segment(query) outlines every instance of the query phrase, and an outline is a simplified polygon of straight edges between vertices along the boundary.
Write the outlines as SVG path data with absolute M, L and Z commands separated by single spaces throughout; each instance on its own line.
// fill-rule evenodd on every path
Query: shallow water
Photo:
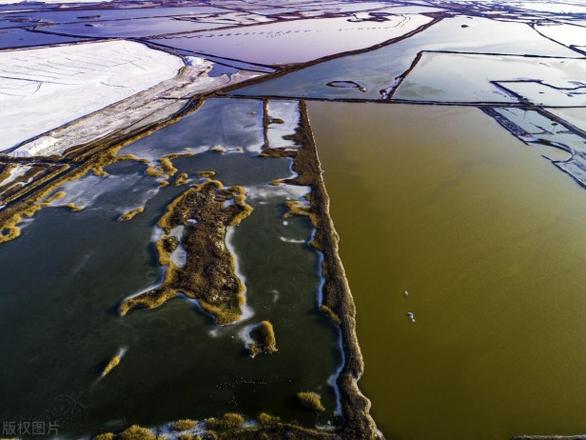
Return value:
M 210 32 L 202 32 L 162 38 L 153 41 L 173 47 L 221 56 L 248 62 L 272 65 L 306 62 L 337 53 L 369 47 L 406 33 L 431 20 L 430 18 L 419 15 L 402 16 L 397 15 L 382 23 L 351 23 L 348 17 L 295 20 L 247 27 L 242 29 L 219 30 Z M 314 43 L 319 40 L 319 44 Z
M 359 386 L 373 402 L 372 413 L 388 439 L 484 440 L 509 438 L 515 434 L 567 434 L 583 432 L 586 398 L 580 385 L 586 380 L 586 352 L 580 349 L 586 331 L 584 286 L 586 193 L 568 177 L 477 109 L 434 106 L 326 103 L 309 103 L 310 116 L 331 200 L 331 214 L 341 238 L 341 253 L 358 311 L 358 335 L 366 362 L 366 373 Z M 410 322 L 406 313 L 414 312 L 415 323 Z
M 346 56 L 311 66 L 278 78 L 237 90 L 234 94 L 250 96 L 262 95 L 336 99 L 382 99 L 381 91 L 389 89 L 396 84 L 396 78 L 410 67 L 418 52 L 422 50 L 443 50 L 485 52 L 507 54 L 529 54 L 568 57 L 580 57 L 580 54 L 561 45 L 545 39 L 524 23 L 502 22 L 480 17 L 457 16 L 445 19 L 409 38 L 381 48 L 361 54 Z M 362 91 L 356 88 L 335 88 L 327 85 L 333 81 L 355 81 L 362 87 Z M 515 35 L 514 40 L 509 37 Z
M 310 62 L 327 55 L 333 59 L 289 72 L 232 92 L 238 99 L 209 95 L 196 111 L 121 150 L 159 169 L 162 157 L 179 153 L 173 164 L 189 176 L 188 185 L 159 187 L 163 179 L 146 175 L 146 163 L 127 161 L 108 167 L 109 176 L 90 175 L 61 187 L 68 195 L 24 223 L 23 236 L 0 247 L 0 343 L 6 351 L 0 375 L 0 421 L 58 421 L 63 438 L 123 429 L 136 422 L 151 427 L 181 418 L 200 419 L 235 411 L 253 419 L 262 411 L 312 427 L 341 422 L 334 385 L 341 358 L 340 335 L 317 310 L 321 282 L 320 257 L 307 243 L 314 232 L 306 217 L 283 218 L 287 201 L 296 200 L 307 206 L 308 187 L 268 183 L 293 174 L 289 158 L 258 158 L 263 148 L 299 148 L 300 98 L 338 100 L 378 100 L 381 105 L 310 104 L 310 112 L 332 199 L 331 211 L 342 239 L 341 250 L 358 310 L 359 340 L 366 358 L 366 374 L 359 386 L 373 400 L 372 416 L 390 440 L 504 440 L 515 434 L 583 433 L 586 402 L 581 385 L 586 380 L 584 269 L 586 194 L 575 182 L 586 188 L 586 124 L 584 84 L 586 47 L 579 6 L 511 0 L 411 0 L 405 3 L 320 0 L 207 0 L 203 6 L 167 7 L 168 2 L 157 0 L 141 6 L 123 1 L 100 5 L 0 5 L 0 47 L 71 43 L 97 37 L 129 38 L 174 54 L 199 56 L 215 63 L 210 77 L 239 71 L 277 72 L 282 64 Z M 242 321 L 228 327 L 217 327 L 192 299 L 176 298 L 154 311 L 135 310 L 122 319 L 116 309 L 124 298 L 157 285 L 162 276 L 153 244 L 162 232 L 155 226 L 169 202 L 195 182 L 200 171 L 214 170 L 225 185 L 244 185 L 255 211 L 237 228 L 228 228 L 227 247 L 237 255 L 237 270 L 248 290 Z M 274 325 L 279 352 L 250 359 L 245 349 L 251 328 L 266 318 Z M 326 411 L 317 416 L 301 407 L 294 395 L 300 391 L 320 392 Z M 61 61 L 54 60 L 31 90 L 47 87 Z M 125 354 L 119 366 L 103 379 L 98 376 L 115 353 Z M 115 221 L 122 214 L 143 206 L 145 211 L 126 224 Z M 178 266 L 185 263 L 185 250 L 180 244 L 170 257 Z M 78 214 L 64 208 L 69 202 L 86 208 Z M 434 106 L 438 104 L 478 106 L 482 109 Z M 170 233 L 180 238 L 184 230 L 180 225 Z
M 67 43 L 74 43 L 80 41 L 84 41 L 85 39 L 76 37 L 72 37 L 34 32 L 23 29 L 0 29 L 0 49 L 8 48 L 12 48 L 49 45 Z
M 586 133 L 586 107 L 582 108 L 564 109 L 546 109 L 550 112 L 564 120 L 566 122 L 576 127 Z
M 168 154 L 177 153 L 206 151 L 216 146 L 232 151 L 239 149 L 251 152 L 260 152 L 264 141 L 263 134 L 263 105 L 261 100 L 237 100 L 220 98 L 206 100 L 197 112 L 187 116 L 176 123 L 171 130 L 161 130 L 132 144 L 124 149 L 124 153 L 131 154 L 150 160 L 154 160 Z
M 52 24 L 86 22 L 109 20 L 125 20 L 149 17 L 180 16 L 190 16 L 223 12 L 223 10 L 218 8 L 201 6 L 191 7 L 171 7 L 137 8 L 97 9 L 89 7 L 81 9 L 56 9 L 43 11 L 39 11 L 39 5 L 35 5 L 27 10 L 20 12 L 7 13 L 0 16 L 0 28 L 5 27 L 13 27 L 21 25 L 23 18 L 27 23 Z
M 576 92 L 575 88 L 586 75 L 586 60 L 566 58 L 543 58 L 506 55 L 459 54 L 440 52 L 424 52 L 420 60 L 395 90 L 392 98 L 397 101 L 450 103 L 530 103 L 542 106 L 573 106 L 586 105 L 586 96 Z
M 123 19 L 107 21 L 93 22 L 69 23 L 38 27 L 39 30 L 69 35 L 89 37 L 144 37 L 168 33 L 196 31 L 218 28 L 223 25 L 219 25 L 178 19 L 163 16 L 159 17 L 146 18 L 123 20 Z
M 248 305 L 255 314 L 247 320 L 229 327 L 217 327 L 193 303 L 178 298 L 153 311 L 136 310 L 123 319 L 115 311 L 123 298 L 158 282 L 161 276 L 152 243 L 154 228 L 166 205 L 186 187 L 170 186 L 156 191 L 157 182 L 144 174 L 145 164 L 123 162 L 109 167 L 108 183 L 97 184 L 90 175 L 78 183 L 85 189 L 82 200 L 91 202 L 85 210 L 75 214 L 63 208 L 46 208 L 24 229 L 21 237 L 0 247 L 0 277 L 3 281 L 0 302 L 0 342 L 11 355 L 3 359 L 0 381 L 0 420 L 57 420 L 63 437 L 121 429 L 135 422 L 151 426 L 186 417 L 203 418 L 236 411 L 253 418 L 263 411 L 312 426 L 333 421 L 336 404 L 334 389 L 327 383 L 340 361 L 337 332 L 317 310 L 317 289 L 320 283 L 317 254 L 306 244 L 312 230 L 307 218 L 295 217 L 284 223 L 285 195 L 251 198 L 254 211 L 232 234 L 230 243 L 238 254 L 238 267 L 246 282 Z M 291 176 L 289 159 L 262 159 L 253 154 L 220 154 L 209 152 L 174 161 L 176 166 L 196 181 L 198 171 L 217 170 L 217 177 L 229 185 L 264 186 L 273 179 Z M 250 360 L 238 332 L 266 318 L 274 324 L 279 352 Z M 320 392 L 327 410 L 318 417 L 301 408 L 294 395 L 303 389 Z M 179 124 L 157 132 L 158 144 L 163 152 L 187 141 Z M 122 209 L 142 204 L 145 194 L 151 194 L 144 212 L 128 223 L 115 222 Z M 97 379 L 106 362 L 121 349 L 127 351 L 119 366 L 102 380 Z M 197 112 L 187 120 L 197 119 Z

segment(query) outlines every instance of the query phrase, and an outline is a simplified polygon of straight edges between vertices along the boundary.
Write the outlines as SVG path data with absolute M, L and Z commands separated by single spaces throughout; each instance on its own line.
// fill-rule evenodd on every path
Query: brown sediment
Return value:
M 308 391 L 303 392 L 298 392 L 296 396 L 302 406 L 306 408 L 315 412 L 324 412 L 325 408 L 321 401 L 321 396 L 314 392 Z
M 254 342 L 249 347 L 250 356 L 253 358 L 262 353 L 271 354 L 278 351 L 274 329 L 272 323 L 269 321 L 265 320 L 260 322 L 260 324 L 253 328 L 250 335 Z
M 115 368 L 120 364 L 121 360 L 121 356 L 122 355 L 118 354 L 112 357 L 105 366 L 102 371 L 100 375 L 100 378 L 104 378 L 106 376 Z
M 180 293 L 199 301 L 201 308 L 213 316 L 219 324 L 228 324 L 239 319 L 244 301 L 244 286 L 236 274 L 234 258 L 226 244 L 227 227 L 236 226 L 251 213 L 252 207 L 246 203 L 245 189 L 237 186 L 225 187 L 219 180 L 207 179 L 202 184 L 192 186 L 171 202 L 157 224 L 163 233 L 163 237 L 157 241 L 156 246 L 160 264 L 166 267 L 165 276 L 161 286 L 124 300 L 120 307 L 120 314 L 123 316 L 136 307 L 157 308 Z M 175 266 L 171 258 L 171 253 L 180 243 L 187 256 L 184 267 Z M 185 228 L 182 236 L 178 239 L 172 235 L 172 229 L 181 226 Z
M 138 215 L 144 212 L 144 207 L 139 207 L 132 209 L 121 214 L 117 221 L 122 222 L 126 222 L 131 220 Z

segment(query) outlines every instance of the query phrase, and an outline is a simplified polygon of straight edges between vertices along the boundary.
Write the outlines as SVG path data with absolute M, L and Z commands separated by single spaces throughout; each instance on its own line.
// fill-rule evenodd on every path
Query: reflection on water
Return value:
M 184 417 L 197 418 L 216 416 L 231 411 L 254 417 L 263 411 L 312 426 L 331 422 L 336 408 L 335 393 L 327 382 L 339 364 L 338 337 L 332 326 L 315 309 L 318 283 L 317 256 L 305 243 L 312 233 L 308 219 L 299 217 L 282 222 L 286 199 L 282 193 L 269 191 L 250 200 L 255 210 L 233 233 L 230 243 L 238 255 L 238 267 L 246 281 L 248 305 L 255 314 L 246 322 L 219 329 L 190 302 L 177 299 L 154 311 L 135 311 L 123 319 L 116 314 L 116 306 L 127 295 L 156 283 L 161 276 L 151 241 L 155 223 L 163 213 L 166 205 L 186 187 L 169 186 L 154 192 L 158 182 L 144 174 L 145 165 L 124 161 L 109 168 L 108 185 L 96 185 L 91 175 L 81 180 L 86 209 L 76 214 L 62 208 L 45 208 L 23 232 L 21 237 L 0 247 L 0 278 L 3 284 L 0 299 L 0 329 L 2 347 L 10 354 L 2 359 L 0 420 L 58 420 L 63 436 L 122 429 L 133 422 L 151 426 Z M 291 174 L 289 159 L 264 159 L 248 153 L 223 155 L 211 152 L 175 160 L 174 165 L 195 180 L 199 171 L 217 170 L 217 177 L 228 185 L 241 184 L 257 188 Z M 245 325 L 253 324 L 269 318 L 275 329 L 279 351 L 275 355 L 249 358 L 240 335 Z M 296 392 L 309 389 L 321 393 L 326 412 L 317 417 L 303 409 L 295 399 Z M 151 195 L 144 212 L 128 223 L 115 222 L 121 208 L 144 202 L 145 193 Z M 175 125 L 158 132 L 157 138 L 162 151 L 170 149 L 169 143 L 187 144 L 190 138 L 177 136 Z M 108 359 L 120 350 L 127 350 L 119 366 L 101 381 L 97 380 Z M 197 113 L 186 120 L 197 119 Z
M 580 385 L 586 381 L 586 352 L 580 349 L 586 329 L 586 298 L 583 293 L 586 237 L 586 195 L 583 189 L 477 109 L 369 104 L 309 103 L 310 115 L 332 203 L 331 212 L 341 239 L 341 253 L 358 310 L 358 333 L 367 366 L 360 388 L 372 399 L 374 419 L 389 438 L 464 440 L 504 439 L 519 433 L 568 434 L 583 431 L 586 398 Z M 410 322 L 408 312 L 414 313 L 415 323 Z
M 234 411 L 253 418 L 266 411 L 285 420 L 326 429 L 360 403 L 341 401 L 334 388 L 341 359 L 340 334 L 317 309 L 322 260 L 308 242 L 316 232 L 306 217 L 283 218 L 287 203 L 307 215 L 309 186 L 269 183 L 295 175 L 289 155 L 297 154 L 301 183 L 312 171 L 311 149 L 298 150 L 306 140 L 304 105 L 298 99 L 374 101 L 384 105 L 313 103 L 308 106 L 332 201 L 331 210 L 341 238 L 341 253 L 357 304 L 359 336 L 366 360 L 366 375 L 360 385 L 373 402 L 374 419 L 389 438 L 400 440 L 503 440 L 519 433 L 584 433 L 586 351 L 581 349 L 586 331 L 584 191 L 586 187 L 586 126 L 586 95 L 586 26 L 580 5 L 549 1 L 497 0 L 338 1 L 208 0 L 178 8 L 163 0 L 138 4 L 122 0 L 102 5 L 0 5 L 0 48 L 73 43 L 93 38 L 128 38 L 181 56 L 188 65 L 202 62 L 194 54 L 215 62 L 210 77 L 250 70 L 268 74 L 231 93 L 245 99 L 225 98 L 202 86 L 190 100 L 182 85 L 169 94 L 151 90 L 133 98 L 133 103 L 182 95 L 168 107 L 190 113 L 182 119 L 123 148 L 126 160 L 61 186 L 66 195 L 24 222 L 22 237 L 0 246 L 0 343 L 5 351 L 0 378 L 0 420 L 57 420 L 64 438 L 122 429 L 135 422 L 153 427 L 184 417 L 200 419 Z M 199 310 L 197 301 L 180 295 L 157 309 L 117 316 L 121 300 L 159 284 L 163 274 L 153 245 L 163 232 L 155 226 L 171 201 L 211 170 L 226 186 L 243 185 L 254 211 L 239 227 L 229 226 L 225 246 L 236 257 L 234 270 L 247 286 L 241 322 L 220 328 Z M 58 69 L 99 73 L 112 54 L 97 59 L 49 59 L 40 73 L 18 65 L 5 66 L 4 102 L 29 89 L 33 94 L 55 82 Z M 0 179 L 28 190 L 71 158 L 91 156 L 101 141 L 86 133 L 88 144 L 69 151 L 66 158 L 19 158 L 0 170 Z M 179 267 L 200 256 L 183 239 L 188 227 L 177 226 L 168 231 L 169 258 Z M 264 320 L 264 329 L 275 329 L 277 353 L 249 358 L 251 330 Z M 118 119 L 126 134 L 163 121 L 156 111 L 135 125 L 125 121 L 124 102 L 88 119 Z M 318 392 L 326 410 L 318 416 L 304 410 L 295 396 L 299 391 Z M 100 81 L 101 86 L 124 90 L 132 85 Z M 58 140 L 58 131 L 41 137 L 37 145 Z M 348 371 L 356 368 L 352 347 L 346 357 Z M 93 125 L 78 119 L 68 129 Z M 223 229 L 213 245 L 223 250 Z M 22 122 L 45 117 L 32 111 Z M 111 133 L 103 139 L 106 144 L 123 133 Z M 85 97 L 73 96 L 70 105 L 83 103 Z M 354 332 L 351 321 L 342 330 Z
M 30 23 L 45 24 L 54 24 L 84 22 L 92 22 L 112 20 L 125 20 L 149 17 L 180 16 L 196 16 L 222 12 L 223 10 L 218 8 L 202 6 L 188 7 L 148 7 L 144 8 L 86 9 L 60 9 L 42 10 L 44 5 L 40 4 L 35 4 L 34 8 L 28 7 L 24 3 L 24 10 L 18 11 L 18 5 L 12 4 L 9 9 L 11 11 L 3 14 L 0 18 L 0 27 L 12 27 Z
M 168 46 L 257 63 L 273 65 L 305 62 L 332 54 L 369 47 L 404 34 L 432 20 L 428 17 L 417 15 L 397 15 L 382 23 L 352 23 L 347 17 L 298 20 L 253 26 L 249 26 L 244 29 L 221 30 L 171 36 L 152 40 Z M 319 44 L 314 43 L 319 39 Z
M 162 130 L 140 140 L 124 149 L 124 153 L 132 154 L 151 161 L 172 153 L 195 153 L 209 150 L 214 147 L 219 146 L 229 151 L 237 151 L 260 152 L 263 142 L 262 102 L 257 100 L 234 100 L 221 98 L 207 100 L 197 112 L 182 119 L 174 125 L 172 130 Z
M 83 39 L 79 38 L 64 36 L 38 33 L 22 29 L 0 29 L 0 49 L 7 48 L 12 48 L 47 45 L 67 43 L 74 43 Z
M 576 87 L 582 78 L 586 77 L 586 60 L 582 59 L 493 55 L 462 53 L 424 52 L 412 71 L 408 74 L 395 91 L 392 98 L 400 101 L 452 103 L 528 103 L 544 106 L 570 106 L 586 105 L 586 97 L 583 91 Z
M 53 32 L 70 35 L 94 37 L 143 37 L 165 33 L 197 31 L 219 27 L 222 25 L 216 25 L 185 20 L 179 20 L 172 17 L 154 17 L 129 20 L 118 20 L 95 22 L 69 23 L 43 27 L 39 28 L 44 31 Z
M 444 50 L 537 55 L 579 57 L 580 54 L 544 38 L 524 23 L 502 22 L 480 17 L 457 16 L 452 18 L 446 18 L 419 33 L 399 42 L 365 53 L 343 57 L 305 68 L 287 75 L 233 92 L 239 95 L 256 95 L 289 96 L 336 99 L 342 98 L 365 99 L 379 99 L 383 96 L 387 96 L 389 88 L 395 85 L 397 78 L 410 67 L 418 52 L 422 50 Z M 338 88 L 327 86 L 331 81 L 355 81 L 367 91 L 363 92 L 356 88 Z

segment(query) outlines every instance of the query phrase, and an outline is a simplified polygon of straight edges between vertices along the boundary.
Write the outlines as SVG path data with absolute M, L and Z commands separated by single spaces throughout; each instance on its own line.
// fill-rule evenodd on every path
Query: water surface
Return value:
M 366 373 L 359 386 L 372 401 L 374 419 L 389 439 L 481 440 L 510 438 L 513 434 L 571 434 L 585 431 L 586 398 L 580 385 L 586 382 L 586 352 L 584 346 L 586 299 L 585 295 L 586 193 L 573 180 L 508 133 L 478 109 L 434 106 L 326 103 L 311 102 L 308 107 L 330 196 L 333 220 L 341 238 L 341 253 L 358 311 L 358 335 L 366 362 Z M 409 322 L 406 313 L 414 312 L 416 323 Z
M 62 437 L 77 438 L 78 434 L 120 430 L 134 422 L 151 426 L 186 417 L 197 419 L 220 415 L 226 412 L 239 412 L 254 418 L 262 411 L 311 426 L 333 422 L 336 406 L 335 393 L 329 382 L 340 361 L 337 331 L 317 310 L 317 290 L 320 284 L 317 254 L 307 244 L 313 230 L 307 218 L 296 217 L 284 222 L 285 194 L 270 193 L 250 199 L 255 211 L 235 230 L 230 242 L 238 256 L 238 269 L 246 281 L 248 304 L 254 314 L 242 323 L 219 328 L 190 301 L 175 299 L 154 311 L 135 310 L 123 319 L 115 311 L 121 300 L 158 282 L 161 276 L 152 242 L 155 225 L 169 202 L 187 187 L 168 186 L 157 191 L 158 183 L 144 173 L 145 164 L 124 162 L 108 167 L 109 177 L 88 176 L 65 189 L 72 195 L 83 189 L 79 198 L 89 206 L 75 214 L 63 208 L 47 208 L 38 213 L 19 238 L 0 247 L 0 342 L 9 355 L 3 359 L 0 380 L 0 420 L 58 420 Z M 208 152 L 176 160 L 175 165 L 196 181 L 198 171 L 217 170 L 217 177 L 229 185 L 240 184 L 252 188 L 266 188 L 271 180 L 291 176 L 289 159 L 262 159 L 254 153 L 221 154 Z M 249 359 L 241 333 L 264 318 L 274 324 L 279 352 Z M 143 139 L 142 144 L 150 152 L 158 147 L 162 154 L 198 141 L 197 112 L 182 121 L 192 122 L 191 131 L 183 124 L 172 125 L 158 132 L 156 146 Z M 319 391 L 327 410 L 318 417 L 302 408 L 294 395 L 301 390 Z M 121 364 L 101 381 L 97 379 L 106 362 L 121 349 L 127 350 Z M 115 221 L 123 210 L 143 204 L 148 194 L 145 212 L 125 224 Z M 212 145 L 225 139 L 222 133 L 206 133 Z
M 346 56 L 314 65 L 278 78 L 250 86 L 233 92 L 239 95 L 262 95 L 336 99 L 379 99 L 396 84 L 396 78 L 409 68 L 419 52 L 423 50 L 439 50 L 462 51 L 508 54 L 580 57 L 579 53 L 542 37 L 529 26 L 523 23 L 497 21 L 482 17 L 456 16 L 445 19 L 406 39 L 375 50 L 355 55 Z M 335 88 L 327 85 L 333 81 L 355 81 L 363 88 Z

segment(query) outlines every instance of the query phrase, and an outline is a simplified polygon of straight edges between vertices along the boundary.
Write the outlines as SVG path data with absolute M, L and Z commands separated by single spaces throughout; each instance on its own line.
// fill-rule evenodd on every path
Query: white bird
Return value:
M 415 316 L 413 312 L 407 312 L 407 315 L 408 319 L 411 323 L 415 323 Z

